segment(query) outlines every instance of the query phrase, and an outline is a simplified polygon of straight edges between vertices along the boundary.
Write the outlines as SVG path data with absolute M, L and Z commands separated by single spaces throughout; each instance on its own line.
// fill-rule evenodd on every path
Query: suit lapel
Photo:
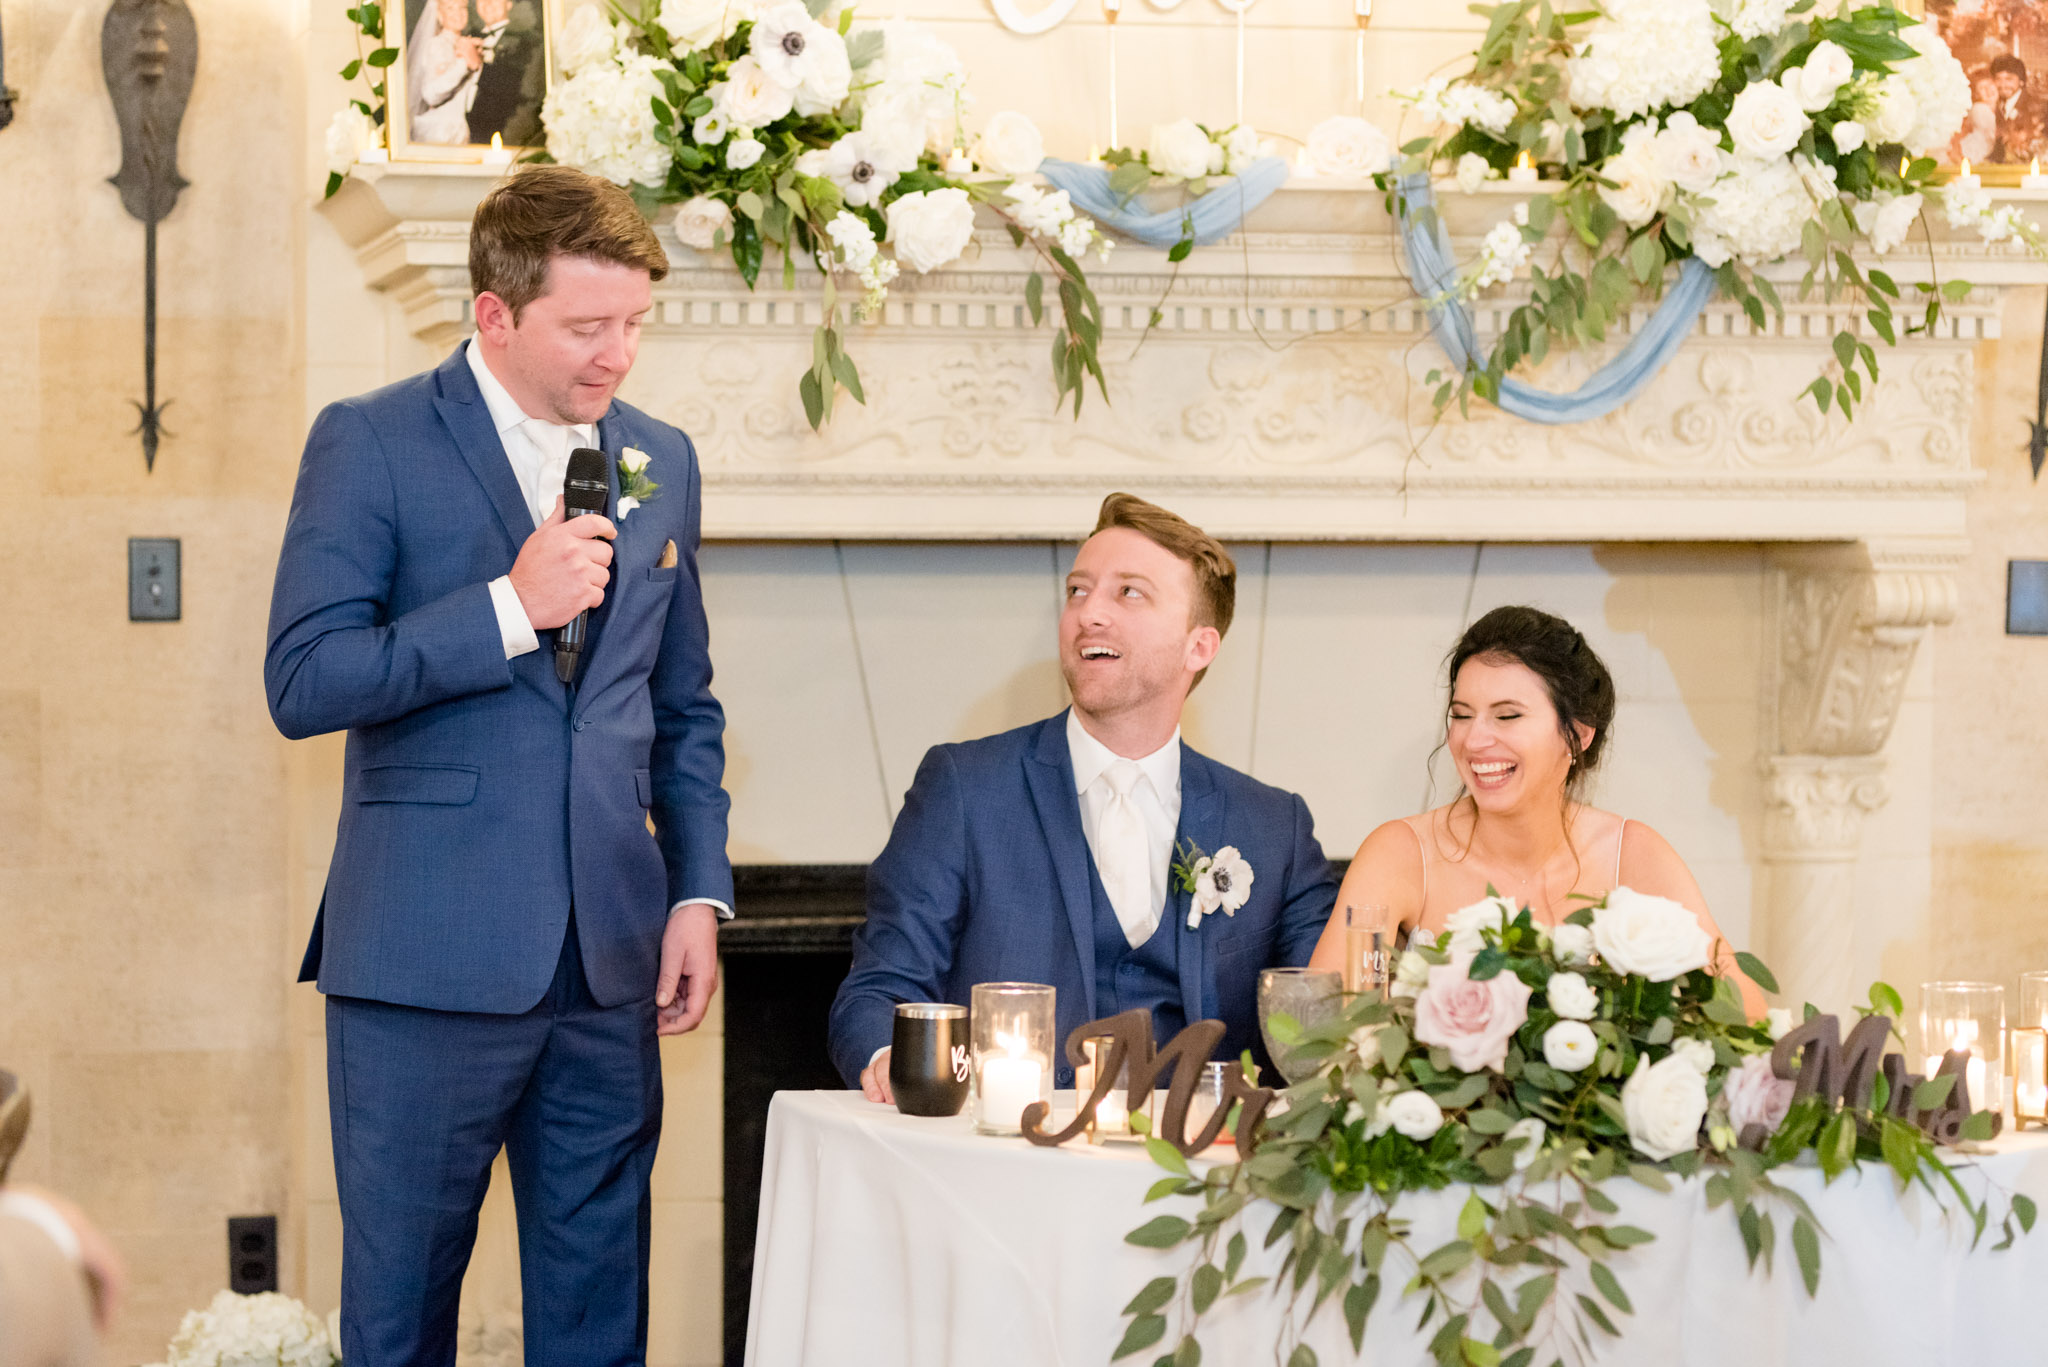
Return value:
M 1224 837 L 1227 802 L 1215 779 L 1213 763 L 1183 743 L 1181 772 L 1182 804 L 1176 839 L 1176 861 L 1190 842 L 1208 856 L 1230 842 Z M 1169 895 L 1167 914 L 1175 918 L 1180 938 L 1177 957 L 1185 1020 L 1191 1024 L 1209 1017 L 1204 1002 L 1213 1002 L 1210 944 L 1217 931 L 1207 923 L 1215 916 L 1205 917 L 1200 925 L 1192 929 L 1185 923 L 1192 895 L 1176 891 Z
M 487 493 L 508 538 L 514 556 L 534 528 L 532 516 L 465 355 L 467 341 L 437 369 L 439 392 L 434 403 L 470 470 Z
M 1080 1021 L 1097 1018 L 1094 965 L 1093 908 L 1090 881 L 1091 861 L 1082 828 L 1071 759 L 1066 742 L 1064 712 L 1040 725 L 1038 737 L 1022 761 L 1030 794 L 1046 841 L 1077 954 L 1086 1007 Z

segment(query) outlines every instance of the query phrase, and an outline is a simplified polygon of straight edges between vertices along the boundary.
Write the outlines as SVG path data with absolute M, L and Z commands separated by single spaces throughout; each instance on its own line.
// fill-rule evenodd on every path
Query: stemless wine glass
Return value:
M 1384 989 L 1387 980 L 1389 937 L 1387 933 L 1388 908 L 1380 905 L 1346 905 L 1345 910 L 1345 956 L 1343 965 L 1344 991 L 1351 994 Z
M 1303 1081 L 1320 1070 L 1321 1061 L 1298 1058 L 1297 1051 L 1277 1043 L 1268 1024 L 1274 1014 L 1288 1014 L 1306 1030 L 1336 1017 L 1342 1008 L 1342 975 L 1336 972 L 1294 968 L 1269 968 L 1259 974 L 1258 1011 L 1261 1035 L 1278 1071 L 1291 1084 Z
M 905 1115 L 942 1118 L 959 1114 L 969 1092 L 970 1054 L 967 1008 L 954 1003 L 900 1003 L 895 1009 L 891 1052 L 888 1066 L 890 1085 L 897 1109 Z

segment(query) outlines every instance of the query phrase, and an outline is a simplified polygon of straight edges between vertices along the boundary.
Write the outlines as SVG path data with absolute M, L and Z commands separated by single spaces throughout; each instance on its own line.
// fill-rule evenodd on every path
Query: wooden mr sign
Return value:
M 1061 1130 L 1049 1133 L 1043 1128 L 1051 1109 L 1044 1101 L 1034 1102 L 1021 1113 L 1023 1136 L 1038 1146 L 1057 1146 L 1077 1137 L 1093 1121 L 1098 1105 L 1114 1090 L 1120 1076 L 1128 1077 L 1126 1105 L 1134 1116 L 1148 1104 L 1160 1076 L 1171 1074 L 1165 1106 L 1153 1133 L 1188 1157 L 1209 1147 L 1220 1134 L 1233 1103 L 1243 1103 L 1234 1136 L 1241 1153 L 1250 1153 L 1258 1123 L 1275 1097 L 1273 1089 L 1250 1085 L 1237 1061 L 1226 1064 L 1224 1096 L 1211 1117 L 1192 1138 L 1186 1134 L 1187 1113 L 1203 1069 L 1227 1031 L 1222 1021 L 1206 1020 L 1189 1025 L 1163 1047 L 1156 1047 L 1149 1010 L 1135 1009 L 1119 1015 L 1082 1024 L 1071 1031 L 1064 1045 L 1067 1061 L 1078 1069 L 1089 1062 L 1083 1043 L 1108 1039 L 1108 1045 L 1096 1048 L 1094 1084 L 1074 1120 Z
M 1955 1145 L 1972 1111 L 1967 1082 L 1968 1050 L 1948 1050 L 1934 1076 L 1954 1078 L 1944 1097 L 1927 1111 L 1914 1106 L 1915 1091 L 1925 1079 L 1907 1070 L 1902 1056 L 1884 1052 L 1893 1024 L 1887 1016 L 1873 1015 L 1861 1019 L 1843 1042 L 1836 1016 L 1816 1014 L 1780 1037 L 1771 1054 L 1774 1075 L 1794 1081 L 1794 1100 L 1817 1094 L 1832 1110 L 1840 1106 L 1868 1111 L 1874 1095 L 1874 1079 L 1882 1074 L 1888 1087 L 1884 1113 L 1918 1127 L 1938 1144 Z M 1752 1123 L 1738 1138 L 1744 1148 L 1761 1149 L 1770 1137 L 1764 1126 Z M 1992 1133 L 1997 1134 L 2001 1117 L 1992 1112 Z

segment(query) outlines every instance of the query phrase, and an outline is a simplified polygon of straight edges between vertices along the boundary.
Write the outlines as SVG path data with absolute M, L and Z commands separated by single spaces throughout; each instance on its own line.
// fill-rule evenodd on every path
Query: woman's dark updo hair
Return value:
M 1542 680 L 1558 716 L 1560 730 L 1572 759 L 1566 791 L 1575 793 L 1598 763 L 1606 745 L 1616 709 L 1616 692 L 1610 673 L 1579 631 L 1560 618 L 1529 606 L 1504 606 L 1490 611 L 1469 626 L 1448 657 L 1447 683 L 1453 690 L 1461 667 L 1474 657 L 1489 663 L 1515 662 L 1524 665 Z M 1582 751 L 1575 723 L 1593 728 L 1593 740 Z

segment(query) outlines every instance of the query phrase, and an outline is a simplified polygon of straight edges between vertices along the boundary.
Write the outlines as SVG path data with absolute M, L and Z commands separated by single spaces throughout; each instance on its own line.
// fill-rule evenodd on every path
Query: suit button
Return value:
M 580 733 L 585 727 L 585 719 L 579 718 L 573 722 L 573 730 Z

